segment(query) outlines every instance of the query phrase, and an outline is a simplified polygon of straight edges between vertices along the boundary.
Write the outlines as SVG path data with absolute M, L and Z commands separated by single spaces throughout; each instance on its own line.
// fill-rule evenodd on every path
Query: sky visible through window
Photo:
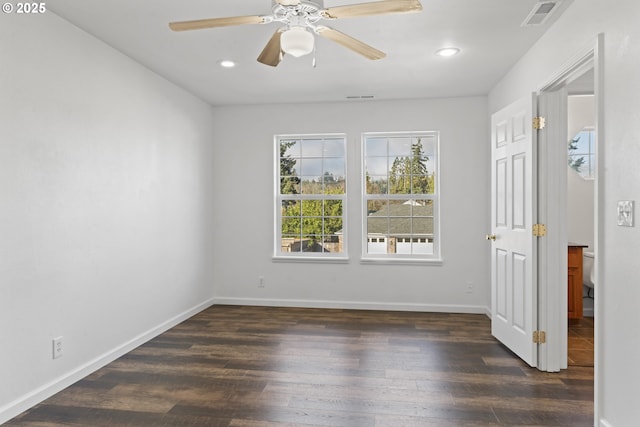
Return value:
M 583 178 L 593 178 L 595 174 L 595 130 L 587 128 L 580 132 L 573 138 L 569 142 L 568 159 L 569 165 L 580 174 Z

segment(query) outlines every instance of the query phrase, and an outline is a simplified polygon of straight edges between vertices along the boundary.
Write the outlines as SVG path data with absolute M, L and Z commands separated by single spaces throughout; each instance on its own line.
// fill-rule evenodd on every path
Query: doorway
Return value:
M 574 293 L 569 285 L 568 352 L 568 366 L 594 367 L 594 295 L 595 279 L 594 275 L 595 197 L 595 176 L 597 161 L 595 151 L 596 132 L 594 82 L 594 69 L 592 68 L 568 85 L 568 100 L 567 189 L 567 208 L 568 240 L 572 246 L 569 250 L 569 281 L 578 286 Z
M 604 145 L 604 55 L 604 35 L 599 33 L 593 46 L 572 61 L 545 85 L 540 87 L 538 113 L 547 118 L 547 122 L 551 124 L 543 135 L 540 149 L 539 176 L 544 177 L 539 188 L 539 221 L 547 223 L 547 228 L 557 231 L 548 235 L 539 252 L 539 327 L 556 337 L 540 348 L 539 368 L 548 371 L 557 371 L 568 367 L 568 346 L 567 249 L 568 245 L 567 174 L 568 153 L 567 148 L 567 109 L 569 88 L 583 76 L 592 75 L 589 88 L 593 91 L 595 110 L 595 165 L 593 219 L 594 226 L 593 241 L 595 283 L 601 283 L 604 274 L 602 262 L 603 256 L 604 227 L 600 226 L 600 221 L 604 216 L 604 180 L 601 173 L 604 169 L 603 149 Z M 594 299 L 593 312 L 594 320 L 594 420 L 599 420 L 601 387 L 599 380 L 599 359 L 603 353 L 602 343 L 599 338 L 603 316 L 599 302 L 600 287 L 596 286 L 592 292 Z
M 593 242 L 595 282 L 600 284 L 604 275 L 602 261 L 603 249 L 599 242 L 604 242 L 604 228 L 599 226 L 599 218 L 604 218 L 604 182 L 599 171 L 603 171 L 604 75 L 604 34 L 599 34 L 593 47 L 573 59 L 533 95 L 535 117 L 530 115 L 531 109 L 521 108 L 521 112 L 506 119 L 500 115 L 509 113 L 522 102 L 527 103 L 524 98 L 492 114 L 491 127 L 492 172 L 491 233 L 486 236 L 491 242 L 491 288 L 492 334 L 513 351 L 517 346 L 509 341 L 519 333 L 532 338 L 533 348 L 523 356 L 518 351 L 514 353 L 541 371 L 556 372 L 568 368 L 568 241 L 567 175 L 568 95 L 570 85 L 593 70 L 592 84 L 595 108 L 595 131 L 594 228 Z M 521 168 L 517 170 L 527 170 L 525 177 L 533 176 L 535 185 L 532 199 L 522 198 L 525 204 L 515 204 L 526 208 L 536 223 L 526 222 L 522 228 L 534 234 L 531 268 L 519 268 L 519 277 L 532 278 L 533 288 L 529 296 L 527 287 L 515 287 L 509 267 L 516 258 L 509 255 L 509 247 L 503 249 L 496 247 L 502 236 L 496 232 L 497 224 L 505 227 L 514 224 L 501 224 L 500 218 L 511 218 L 507 211 L 497 208 L 511 205 L 509 197 L 513 196 L 509 182 L 516 182 L 509 173 L 509 162 L 503 162 L 495 155 L 510 139 L 509 135 L 523 139 L 528 135 L 526 128 L 535 128 L 537 137 L 530 138 L 535 160 L 531 169 Z M 594 290 L 594 419 L 599 420 L 600 407 L 599 356 L 603 351 L 599 336 L 602 320 L 601 306 L 598 302 L 599 291 L 597 286 Z M 511 331 L 506 328 L 495 328 L 502 307 L 504 324 L 514 326 Z M 510 302 L 516 302 L 521 309 L 518 313 L 510 309 Z M 520 179 L 516 188 L 530 188 Z M 529 119 L 529 127 L 522 125 L 521 116 Z M 524 312 L 526 316 L 513 316 Z

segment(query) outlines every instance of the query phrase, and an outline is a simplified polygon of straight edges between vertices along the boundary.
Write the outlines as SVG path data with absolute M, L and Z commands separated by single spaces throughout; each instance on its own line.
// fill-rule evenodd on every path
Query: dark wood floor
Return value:
M 580 319 L 569 319 L 568 338 L 568 361 L 569 365 L 578 366 L 594 366 L 594 317 L 584 317 Z
M 524 425 L 547 426 L 593 426 L 593 367 L 573 367 L 560 373 L 544 373 L 526 366 L 490 336 L 490 322 L 485 315 L 445 314 L 255 307 L 214 306 L 172 329 L 12 420 L 6 426 L 170 426 L 259 427 L 341 426 L 348 427 L 505 426 Z

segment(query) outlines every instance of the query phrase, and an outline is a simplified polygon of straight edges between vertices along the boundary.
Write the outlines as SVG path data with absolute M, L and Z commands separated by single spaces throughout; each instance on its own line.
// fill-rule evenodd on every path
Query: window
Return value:
M 346 137 L 342 135 L 316 135 L 288 136 L 276 136 L 277 180 L 275 250 L 276 257 L 314 257 L 319 258 L 346 257 L 344 230 L 346 206 Z
M 595 178 L 595 130 L 590 128 L 585 128 L 569 141 L 568 148 L 568 165 L 577 172 L 584 178 Z
M 373 258 L 435 260 L 439 259 L 438 186 L 438 151 L 439 137 L 437 132 L 365 134 L 363 138 L 363 177 L 364 209 L 363 258 Z

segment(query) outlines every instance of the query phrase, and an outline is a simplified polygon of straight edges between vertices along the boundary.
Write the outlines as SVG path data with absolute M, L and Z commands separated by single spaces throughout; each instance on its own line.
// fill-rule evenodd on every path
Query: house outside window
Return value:
M 276 222 L 274 254 L 276 258 L 346 258 L 345 228 L 346 206 L 346 136 L 342 134 L 328 135 L 280 135 L 275 137 L 276 167 Z
M 438 203 L 439 199 L 438 156 L 439 133 L 432 132 L 394 133 L 368 133 L 363 135 L 363 259 L 414 260 L 423 261 L 432 260 L 437 261 L 440 257 Z

